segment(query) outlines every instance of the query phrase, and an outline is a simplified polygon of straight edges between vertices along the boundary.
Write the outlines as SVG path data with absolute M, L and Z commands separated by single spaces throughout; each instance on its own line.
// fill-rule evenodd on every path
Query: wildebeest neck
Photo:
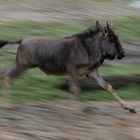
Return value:
M 92 38 L 90 38 L 82 39 L 82 41 L 86 49 L 88 54 L 91 59 L 91 60 L 95 60 L 99 63 L 102 64 L 105 58 L 105 52 L 102 46 L 102 38 L 99 38 L 98 35 Z

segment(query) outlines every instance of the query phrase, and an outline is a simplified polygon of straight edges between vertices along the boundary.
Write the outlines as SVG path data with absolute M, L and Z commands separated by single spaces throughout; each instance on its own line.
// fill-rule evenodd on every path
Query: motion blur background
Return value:
M 27 0 L 21 1 L 15 0 L 0 0 L 0 39 L 8 39 L 12 40 L 16 39 L 20 39 L 31 36 L 46 36 L 49 38 L 60 38 L 81 32 L 90 26 L 95 24 L 95 20 L 99 20 L 102 25 L 105 25 L 105 21 L 111 20 L 113 23 L 113 27 L 115 31 L 118 35 L 121 41 L 126 52 L 126 56 L 123 60 L 119 61 L 106 61 L 104 66 L 100 70 L 103 75 L 121 75 L 140 74 L 140 44 L 139 40 L 140 36 L 140 1 L 124 0 L 102 0 L 98 1 L 94 0 L 59 0 Z M 33 69 L 24 74 L 24 76 L 16 82 L 12 88 L 12 94 L 13 100 L 40 100 L 56 98 L 63 97 L 59 85 L 65 77 L 48 76 L 41 72 L 37 69 Z M 2 69 L 8 67 L 12 62 L 15 58 L 17 46 L 8 46 L 0 50 L 0 68 Z M 129 85 L 119 90 L 120 95 L 124 97 L 129 99 L 133 98 L 136 99 L 140 99 L 139 88 L 136 84 L 131 82 L 131 86 L 127 81 L 123 81 Z M 105 92 L 100 90 L 93 93 L 94 92 L 86 90 L 82 91 L 81 98 L 96 99 L 102 100 L 100 99 L 111 98 Z M 103 94 L 95 94 L 100 91 Z
M 100 68 L 100 73 L 104 76 L 115 86 L 116 90 L 123 99 L 136 100 L 140 99 L 140 30 L 140 1 L 126 0 L 0 0 L 0 39 L 12 40 L 21 39 L 26 37 L 35 36 L 46 36 L 49 38 L 62 38 L 73 34 L 78 33 L 84 30 L 90 26 L 95 24 L 95 21 L 98 20 L 104 26 L 106 21 L 111 20 L 113 23 L 113 27 L 115 31 L 118 35 L 126 52 L 126 56 L 122 61 L 117 60 L 113 61 L 105 61 L 104 66 Z M 67 83 L 68 77 L 64 76 L 60 77 L 54 76 L 48 76 L 40 71 L 39 69 L 33 69 L 28 71 L 15 82 L 12 88 L 12 101 L 20 103 L 38 101 L 44 102 L 56 99 L 69 99 L 69 96 L 67 96 Z M 112 97 L 102 90 L 93 82 L 93 84 L 89 81 L 85 81 L 83 78 L 79 80 L 83 89 L 80 95 L 81 100 L 85 101 L 89 100 L 93 100 L 104 101 L 112 100 Z M 0 70 L 8 68 L 15 58 L 16 52 L 18 46 L 15 45 L 9 46 L 8 45 L 0 50 Z M 2 85 L 2 81 L 0 81 L 0 85 Z

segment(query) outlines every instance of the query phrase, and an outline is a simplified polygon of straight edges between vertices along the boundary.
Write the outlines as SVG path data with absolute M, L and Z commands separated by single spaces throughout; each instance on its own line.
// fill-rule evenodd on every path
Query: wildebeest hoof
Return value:
M 136 110 L 131 106 L 127 104 L 123 104 L 123 108 L 126 110 L 129 110 L 129 112 L 134 113 L 136 113 Z
M 79 87 L 75 86 L 71 86 L 73 87 L 70 87 L 69 91 L 74 94 L 77 94 L 81 92 L 79 91 L 81 91 Z
M 129 109 L 129 112 L 133 113 L 137 113 L 135 109 Z

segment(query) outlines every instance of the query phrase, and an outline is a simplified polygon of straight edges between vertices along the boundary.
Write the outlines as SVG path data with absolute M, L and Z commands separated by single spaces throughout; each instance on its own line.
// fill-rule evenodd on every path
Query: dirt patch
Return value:
M 12 111 L 0 110 L 0 139 L 3 140 L 86 140 L 116 140 L 120 139 L 127 140 L 140 140 L 140 102 L 136 101 L 130 102 L 132 105 L 136 106 L 138 113 L 136 114 L 132 114 L 120 108 L 120 106 L 115 102 L 81 102 L 73 100 L 57 100 L 55 101 L 50 101 L 46 103 L 36 103 L 21 105 L 19 109 Z M 84 113 L 80 110 L 87 110 Z
M 14 0 L 7 1 L 1 0 L 0 3 L 0 8 L 1 6 L 0 13 L 0 20 L 2 21 L 23 20 L 27 20 L 43 22 L 61 22 L 77 20 L 94 19 L 100 19 L 104 20 L 109 18 L 114 19 L 122 17 L 129 15 L 139 15 L 139 9 L 129 7 L 129 4 L 134 1 L 132 0 L 126 1 L 118 0 L 114 2 L 113 0 L 106 1 L 102 0 L 101 1 L 85 0 L 87 1 L 81 0 L 76 0 L 78 1 L 70 0 L 60 0 L 62 1 L 56 0 L 43 0 L 37 1 L 39 0 L 26 0 L 22 1 Z

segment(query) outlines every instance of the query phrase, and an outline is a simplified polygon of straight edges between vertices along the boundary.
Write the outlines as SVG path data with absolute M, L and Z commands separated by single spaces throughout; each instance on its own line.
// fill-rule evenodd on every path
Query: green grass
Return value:
M 30 36 L 46 36 L 50 38 L 60 38 L 74 34 L 80 32 L 84 30 L 92 24 L 95 23 L 95 20 L 91 19 L 86 19 L 80 22 L 75 22 L 71 23 L 67 22 L 63 23 L 44 23 L 27 21 L 23 21 L 5 22 L 1 22 L 0 25 L 0 38 L 3 39 L 15 39 L 24 38 Z M 120 40 L 127 41 L 135 41 L 139 42 L 140 34 L 140 18 L 138 17 L 125 17 L 125 18 L 119 21 L 115 21 L 113 22 L 115 31 L 119 35 L 120 39 Z M 103 21 L 100 22 L 103 23 Z
M 124 88 L 117 90 L 117 89 L 115 90 L 118 95 L 122 98 L 126 100 L 134 100 L 132 99 L 137 100 L 139 100 L 140 99 L 139 90 L 140 92 L 140 87 L 137 85 L 131 85 L 130 87 Z M 114 100 L 114 98 L 109 94 L 105 91 L 103 90 L 96 90 L 94 91 L 82 91 L 81 95 L 81 99 L 86 100 L 105 100 L 103 101 L 108 100 Z
M 26 73 L 20 79 L 15 82 L 11 90 L 12 94 L 12 100 L 14 101 L 18 101 L 22 102 L 25 101 L 42 100 L 40 101 L 46 100 L 50 100 L 58 98 L 64 98 L 66 97 L 62 94 L 63 90 L 62 92 L 58 87 L 62 80 L 68 77 L 65 77 L 47 76 L 39 70 L 37 69 L 33 69 L 31 70 L 30 70 Z M 42 23 L 26 21 L 21 22 L 18 21 L 14 22 L 8 22 L 0 23 L 0 38 L 3 39 L 12 39 L 10 40 L 22 38 L 30 36 L 46 36 L 50 38 L 60 38 L 74 34 L 82 31 L 91 24 L 90 23 L 86 21 L 84 21 L 80 23 Z M 116 26 L 116 30 L 120 36 L 121 39 L 126 41 L 130 40 L 134 41 L 139 39 L 140 37 L 140 19 L 138 18 L 133 18 L 127 17 L 121 21 L 117 21 L 115 25 Z M 105 67 L 101 67 L 100 72 L 104 75 L 123 74 L 140 73 L 140 65 L 135 65 L 131 66 Z M 0 65 L 1 69 L 10 65 L 15 58 L 16 53 L 16 49 L 14 46 L 10 46 L 12 47 L 8 49 L 1 49 L 0 52 Z M 82 91 L 81 96 L 80 94 L 81 99 L 86 100 L 110 100 L 113 98 L 112 97 L 102 90 L 97 90 L 99 91 Z M 139 86 L 133 85 L 128 88 L 117 90 L 117 91 L 122 98 L 129 99 L 140 99 L 140 95 L 139 93 L 140 89 Z M 1 84 L 2 86 L 2 82 L 1 80 Z
M 38 69 L 32 69 L 28 71 L 23 75 L 23 76 L 14 83 L 11 90 L 12 94 L 12 100 L 15 102 L 19 101 L 21 102 L 28 101 L 32 101 L 36 100 L 37 101 L 41 101 L 52 100 L 58 98 L 66 98 L 63 93 L 65 92 L 63 91 L 58 88 L 63 80 L 69 78 L 65 76 L 58 77 L 60 76 L 49 76 L 44 73 Z M 81 92 L 80 96 L 81 100 L 112 100 L 113 98 L 108 94 L 105 91 L 101 90 L 94 91 L 90 90 L 85 90 Z M 140 99 L 140 95 L 139 93 L 140 89 L 138 85 L 131 85 L 131 86 L 117 90 L 117 91 L 122 98 L 127 99 Z M 110 71 L 114 69 L 116 70 L 115 74 L 124 74 L 121 70 L 120 72 L 121 67 L 111 68 L 113 67 L 107 68 L 108 67 L 103 67 L 101 71 L 102 74 L 109 74 L 108 71 L 110 68 Z M 126 67 L 127 71 L 127 74 L 131 73 L 132 69 L 128 67 Z M 138 69 L 140 66 L 135 66 L 135 69 Z
M 125 75 L 130 74 L 140 73 L 140 65 L 130 65 L 132 66 L 128 65 L 124 65 L 126 66 L 115 66 L 117 67 L 107 66 L 102 67 L 98 70 L 104 75 L 122 75 L 127 74 Z
M 84 26 L 84 24 L 79 25 L 78 23 L 42 23 L 38 22 L 24 21 L 17 21 L 13 22 L 8 22 L 0 23 L 0 37 L 3 39 L 13 39 L 24 38 L 30 36 L 46 36 L 50 38 L 55 38 L 69 36 L 76 33 L 84 30 L 85 28 L 86 30 L 86 26 Z
M 140 17 L 135 17 L 135 16 L 133 17 L 126 17 L 122 20 L 121 21 L 117 21 L 117 24 L 115 26 L 116 30 L 118 33 L 121 39 L 122 40 L 127 42 L 127 41 L 131 42 L 132 41 L 134 42 L 135 41 L 139 42 L 140 40 L 139 41 L 140 37 Z

